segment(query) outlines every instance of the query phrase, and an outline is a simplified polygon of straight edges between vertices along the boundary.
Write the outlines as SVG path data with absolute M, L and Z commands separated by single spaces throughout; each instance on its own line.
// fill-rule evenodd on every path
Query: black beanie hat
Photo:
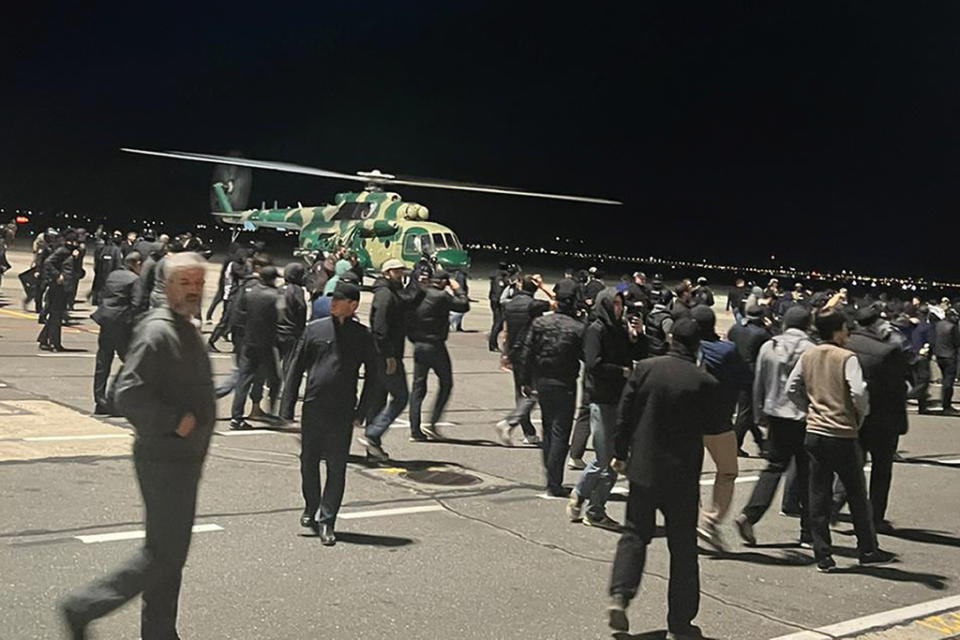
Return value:
M 783 319 L 783 324 L 785 329 L 795 328 L 796 329 L 807 330 L 810 326 L 812 314 L 803 306 L 792 306 L 785 313 Z
M 699 326 L 697 322 L 691 318 L 683 318 L 674 323 L 671 333 L 674 342 L 685 347 L 692 352 L 696 350 L 700 342 L 700 335 Z
M 332 296 L 334 300 L 351 300 L 360 302 L 360 290 L 358 286 L 349 282 L 338 281 L 338 282 L 334 289 Z
M 690 312 L 692 318 L 697 323 L 701 338 L 710 338 L 715 332 L 716 317 L 714 312 L 708 307 L 703 305 L 699 305 L 692 308 Z

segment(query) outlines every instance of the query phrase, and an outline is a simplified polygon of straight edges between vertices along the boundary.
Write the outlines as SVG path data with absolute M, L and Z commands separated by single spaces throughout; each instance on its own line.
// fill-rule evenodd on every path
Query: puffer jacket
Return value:
M 796 406 L 787 394 L 787 381 L 801 355 L 807 350 L 816 345 L 804 331 L 794 328 L 789 328 L 781 334 L 764 343 L 761 348 L 757 358 L 753 386 L 754 415 L 757 420 L 763 422 L 764 415 L 799 421 L 805 420 L 806 416 L 805 410 Z
M 527 386 L 538 385 L 558 385 L 575 388 L 583 355 L 583 338 L 585 329 L 582 323 L 570 316 L 562 313 L 553 313 L 535 319 L 525 337 L 514 364 L 520 383 Z

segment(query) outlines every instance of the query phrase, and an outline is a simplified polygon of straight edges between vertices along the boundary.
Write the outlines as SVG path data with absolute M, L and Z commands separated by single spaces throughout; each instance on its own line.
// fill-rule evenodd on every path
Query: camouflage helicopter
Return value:
M 359 262 L 366 272 L 373 274 L 386 259 L 398 258 L 410 268 L 426 253 L 446 269 L 470 269 L 469 256 L 453 230 L 430 220 L 428 207 L 417 203 L 403 201 L 400 195 L 383 189 L 393 185 L 416 186 L 543 198 L 600 204 L 620 205 L 619 201 L 601 198 L 533 192 L 509 188 L 458 182 L 397 176 L 374 170 L 349 174 L 281 162 L 255 160 L 238 157 L 171 151 L 156 151 L 122 148 L 126 152 L 216 164 L 211 194 L 212 214 L 228 224 L 239 225 L 248 230 L 264 227 L 299 231 L 299 246 L 294 255 L 312 261 L 321 251 L 333 251 L 341 247 L 355 252 Z M 359 182 L 365 185 L 362 191 L 336 193 L 333 204 L 306 206 L 243 209 L 250 190 L 250 169 L 263 169 Z

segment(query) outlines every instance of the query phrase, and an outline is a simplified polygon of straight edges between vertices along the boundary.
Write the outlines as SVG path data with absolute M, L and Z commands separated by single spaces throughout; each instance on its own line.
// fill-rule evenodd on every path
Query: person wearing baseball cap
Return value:
M 352 427 L 369 414 L 382 382 L 381 365 L 370 330 L 354 317 L 360 301 L 360 289 L 356 284 L 340 281 L 333 290 L 330 308 L 330 316 L 308 323 L 294 354 L 285 382 L 281 408 L 281 418 L 292 421 L 303 372 L 307 371 L 307 381 L 303 397 L 301 424 L 301 476 L 305 508 L 300 520 L 301 526 L 317 532 L 324 546 L 332 546 L 336 541 L 334 527 L 343 496 Z M 321 489 L 319 466 L 321 459 L 326 462 L 326 486 Z M 360 366 L 365 370 L 363 388 L 358 401 L 357 390 Z

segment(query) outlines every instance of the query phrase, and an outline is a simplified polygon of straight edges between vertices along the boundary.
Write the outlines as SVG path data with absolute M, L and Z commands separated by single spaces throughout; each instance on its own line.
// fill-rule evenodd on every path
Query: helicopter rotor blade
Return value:
M 609 199 L 584 196 L 548 193 L 529 191 L 514 188 L 432 179 L 423 179 L 404 176 L 399 176 L 387 182 L 392 185 L 402 185 L 490 193 L 561 200 L 592 203 L 596 204 L 623 205 L 621 201 Z
M 246 167 L 331 178 L 348 180 L 367 183 L 368 179 L 359 176 L 282 162 L 254 160 L 253 159 L 175 151 L 155 151 L 121 147 L 121 151 L 132 153 L 218 164 Z

